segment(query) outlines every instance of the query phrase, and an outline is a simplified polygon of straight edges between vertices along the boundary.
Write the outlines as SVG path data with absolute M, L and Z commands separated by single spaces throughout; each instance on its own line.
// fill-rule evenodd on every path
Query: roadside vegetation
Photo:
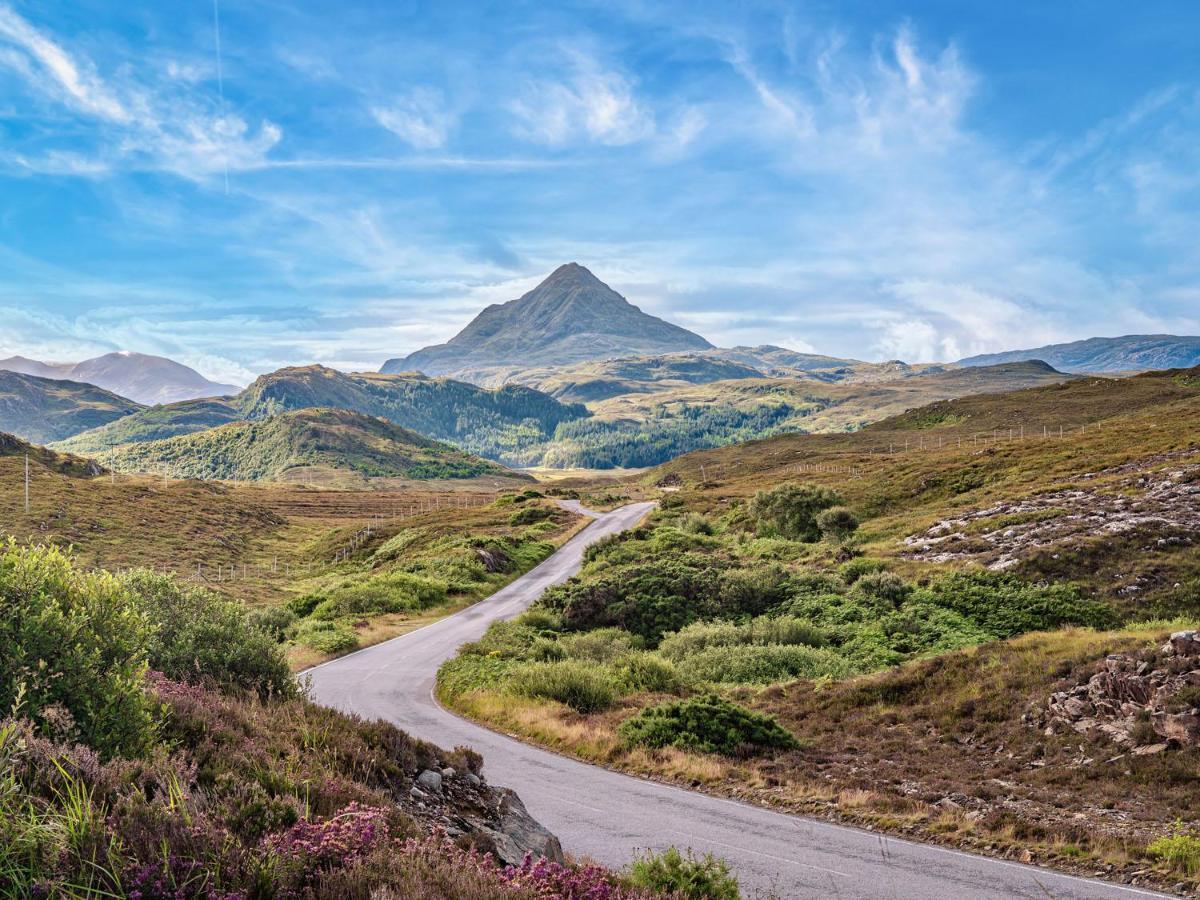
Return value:
M 10 543 L 0 551 L 0 830 L 0 894 L 13 897 L 120 897 L 231 900 L 235 898 L 458 897 L 544 900 L 595 897 L 635 900 L 654 896 L 737 898 L 737 884 L 720 861 L 668 853 L 637 859 L 625 873 L 546 860 L 496 860 L 490 830 L 504 827 L 480 811 L 496 805 L 498 794 L 478 777 L 482 760 L 468 749 L 449 752 L 412 738 L 384 722 L 365 722 L 310 703 L 301 696 L 279 646 L 241 606 L 170 577 L 136 569 L 122 576 L 83 570 L 54 548 L 22 548 Z M 452 781 L 433 810 L 415 802 L 411 792 L 418 774 L 433 768 Z M 459 823 L 452 834 L 439 825 L 449 814 Z

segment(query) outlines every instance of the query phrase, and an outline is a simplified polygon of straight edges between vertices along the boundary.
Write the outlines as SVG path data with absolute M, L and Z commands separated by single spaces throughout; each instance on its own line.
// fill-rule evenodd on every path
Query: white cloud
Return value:
M 652 136 L 656 129 L 654 116 L 636 97 L 632 80 L 621 72 L 601 67 L 597 61 L 579 52 L 567 53 L 567 74 L 562 80 L 536 79 L 526 85 L 521 97 L 513 101 L 509 108 L 518 120 L 517 134 L 530 140 L 550 145 L 562 145 L 577 139 L 585 139 L 608 145 L 630 144 Z
M 378 123 L 415 148 L 427 150 L 443 147 L 455 122 L 456 116 L 446 108 L 445 99 L 441 92 L 432 88 L 418 87 L 386 106 L 378 106 L 372 109 L 372 113 Z
M 267 120 L 254 127 L 235 113 L 218 108 L 215 97 L 203 94 L 195 83 L 193 68 L 181 63 L 173 67 L 170 61 L 157 72 L 121 70 L 120 77 L 105 81 L 90 60 L 71 52 L 5 5 L 0 5 L 0 41 L 8 40 L 11 52 L 0 54 L 0 62 L 23 77 L 35 89 L 97 123 L 95 147 L 90 156 L 76 150 L 47 149 L 39 156 L 8 154 L 0 158 L 27 171 L 58 174 L 94 175 L 118 168 L 139 168 L 169 171 L 187 178 L 199 179 L 217 173 L 258 167 L 282 137 L 280 128 Z

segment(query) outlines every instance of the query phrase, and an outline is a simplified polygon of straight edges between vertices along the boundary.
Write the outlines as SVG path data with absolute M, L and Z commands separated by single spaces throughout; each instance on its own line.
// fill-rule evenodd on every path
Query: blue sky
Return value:
M 579 261 L 644 309 L 688 326 L 721 345 L 768 343 L 862 358 L 934 359 L 1090 336 L 1142 332 L 1200 333 L 1200 5 L 1126 2 L 586 3 L 222 0 L 151 2 L 0 0 L 0 353 L 68 360 L 120 348 L 173 356 L 220 380 L 241 382 L 282 365 L 316 361 L 361 369 L 450 336 L 483 305 L 517 297 L 562 261 Z

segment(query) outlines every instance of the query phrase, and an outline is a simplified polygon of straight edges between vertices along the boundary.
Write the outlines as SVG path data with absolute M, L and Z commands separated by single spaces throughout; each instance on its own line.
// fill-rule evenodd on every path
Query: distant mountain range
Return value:
M 210 381 L 191 368 L 167 358 L 125 351 L 120 351 L 75 363 L 48 363 L 17 356 L 0 360 L 0 369 L 43 378 L 66 380 L 94 385 L 142 404 L 151 405 L 205 397 L 227 396 L 238 392 L 239 387 Z
M 497 367 L 555 366 L 618 357 L 663 355 L 670 353 L 712 349 L 712 345 L 700 335 L 643 312 L 575 262 L 560 266 L 536 288 L 515 300 L 485 308 L 467 326 L 447 343 L 424 348 L 406 357 L 388 360 L 380 370 L 385 373 L 417 371 L 432 375 L 451 374 L 476 382 L 486 370 Z
M 1076 373 L 1115 373 L 1189 368 L 1200 365 L 1200 337 L 1165 335 L 1131 335 L 1114 338 L 1096 338 L 1029 349 L 974 356 L 960 361 L 959 365 L 982 366 L 1033 359 L 1042 360 L 1060 371 Z

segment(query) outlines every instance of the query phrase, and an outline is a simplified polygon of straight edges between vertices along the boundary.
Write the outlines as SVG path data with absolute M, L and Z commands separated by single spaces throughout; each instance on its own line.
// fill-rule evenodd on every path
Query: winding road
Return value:
M 675 845 L 721 856 L 732 864 L 749 896 L 757 889 L 784 898 L 963 898 L 1100 898 L 1117 900 L 1166 896 L 1138 888 L 1079 878 L 1042 869 L 901 840 L 823 821 L 788 815 L 612 772 L 527 745 L 473 724 L 446 711 L 432 698 L 437 668 L 464 643 L 479 638 L 491 622 L 515 616 L 535 601 L 546 588 L 564 581 L 579 570 L 585 548 L 595 540 L 634 527 L 653 505 L 639 502 L 599 516 L 574 505 L 575 511 L 594 516 L 594 521 L 539 566 L 484 601 L 423 628 L 309 670 L 313 699 L 341 710 L 389 720 L 410 733 L 443 746 L 468 745 L 481 752 L 494 780 L 516 790 L 532 815 L 559 836 L 566 851 L 620 868 L 639 850 Z

